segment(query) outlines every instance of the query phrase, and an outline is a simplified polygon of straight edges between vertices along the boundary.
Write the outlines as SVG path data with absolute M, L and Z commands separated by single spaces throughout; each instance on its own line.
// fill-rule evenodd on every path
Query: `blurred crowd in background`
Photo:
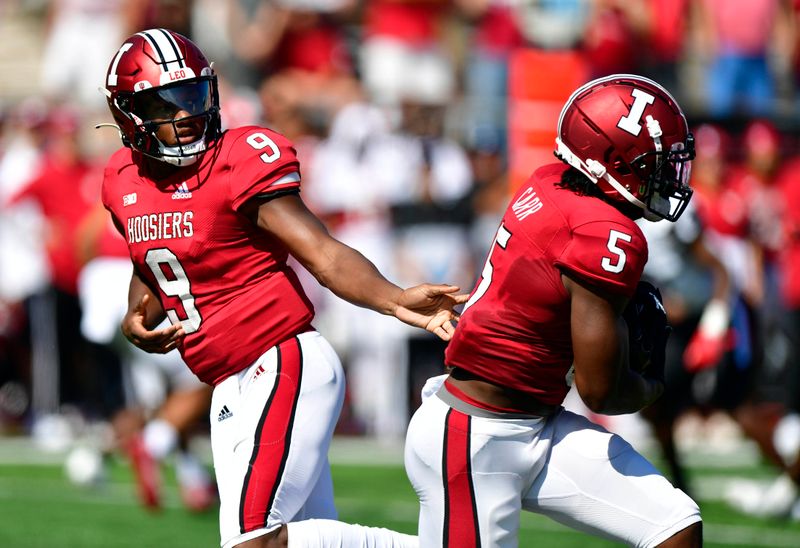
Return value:
M 104 161 L 121 144 L 114 128 L 94 126 L 112 121 L 100 91 L 108 64 L 126 36 L 140 29 L 166 26 L 191 38 L 203 49 L 219 76 L 223 126 L 263 124 L 285 134 L 297 147 L 303 178 L 302 197 L 338 238 L 361 251 L 398 285 L 447 281 L 470 291 L 511 193 L 537 163 L 551 161 L 558 111 L 571 90 L 590 78 L 623 71 L 648 76 L 665 86 L 683 106 L 697 139 L 693 207 L 676 225 L 661 222 L 647 230 L 651 248 L 647 276 L 661 287 L 675 329 L 667 375 L 676 379 L 663 404 L 648 416 L 668 453 L 675 421 L 691 410 L 706 416 L 722 409 L 777 463 L 800 449 L 798 366 L 800 307 L 800 2 L 790 0 L 193 0 L 0 0 L 0 434 L 37 433 L 53 441 L 62 428 L 44 418 L 68 415 L 72 430 L 106 422 L 134 404 L 154 412 L 171 386 L 146 368 L 149 358 L 133 353 L 118 333 L 129 272 L 121 265 L 119 280 L 95 273 L 97 264 L 127 264 L 125 245 L 114 237 L 98 199 Z M 312 282 L 305 284 L 319 314 L 314 326 L 333 342 L 345 362 L 350 390 L 339 432 L 401 440 L 425 378 L 442 370 L 442 346 L 435 338 L 335 298 Z M 711 302 L 723 303 L 728 319 L 704 357 L 685 352 Z

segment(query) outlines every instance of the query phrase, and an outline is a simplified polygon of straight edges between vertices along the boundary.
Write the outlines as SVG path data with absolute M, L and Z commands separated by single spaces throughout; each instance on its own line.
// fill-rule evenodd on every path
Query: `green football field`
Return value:
M 122 459 L 111 459 L 106 481 L 97 488 L 76 487 L 67 480 L 57 458 L 36 452 L 27 442 L 0 439 L 0 547 L 17 548 L 52 547 L 217 547 L 217 516 L 215 511 L 200 515 L 188 513 L 181 507 L 170 470 L 165 470 L 166 488 L 164 509 L 157 513 L 148 512 L 137 504 L 130 472 Z M 337 441 L 331 453 L 338 508 L 342 520 L 392 528 L 405 532 L 414 532 L 416 524 L 416 501 L 399 460 L 398 448 L 382 448 L 370 443 Z M 749 518 L 729 509 L 719 499 L 719 492 L 727 479 L 734 476 L 769 479 L 773 472 L 753 459 L 721 459 L 705 455 L 690 455 L 691 476 L 704 514 L 706 547 L 800 547 L 800 523 Z M 523 519 L 520 546 L 553 547 L 609 547 L 615 544 L 576 533 L 542 517 L 526 514 Z

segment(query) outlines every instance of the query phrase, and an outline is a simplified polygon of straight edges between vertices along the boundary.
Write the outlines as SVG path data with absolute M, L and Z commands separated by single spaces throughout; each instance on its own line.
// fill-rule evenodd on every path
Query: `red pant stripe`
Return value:
M 471 474 L 470 441 L 471 417 L 451 408 L 447 413 L 444 436 L 442 468 L 445 494 L 445 509 L 443 539 L 443 546 L 457 548 L 480 547 L 480 537 L 477 516 L 474 487 Z
M 281 481 L 289 451 L 293 424 L 300 392 L 300 383 L 302 375 L 302 353 L 299 340 L 295 337 L 278 346 L 277 369 L 275 384 L 264 408 L 255 433 L 254 445 L 248 469 L 242 488 L 240 504 L 240 527 L 241 533 L 263 528 L 266 524 L 278 487 Z

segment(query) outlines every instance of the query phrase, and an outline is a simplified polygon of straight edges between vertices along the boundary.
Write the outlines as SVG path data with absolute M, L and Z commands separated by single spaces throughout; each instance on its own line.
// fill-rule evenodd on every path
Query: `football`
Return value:
M 660 291 L 648 282 L 639 282 L 635 295 L 630 301 L 623 314 L 629 330 L 629 367 L 636 372 L 656 377 L 663 378 L 664 358 L 665 346 L 671 330 L 667 322 L 666 312 L 663 306 Z
M 100 451 L 94 448 L 83 446 L 77 446 L 69 451 L 65 460 L 64 467 L 66 475 L 73 484 L 81 486 L 89 486 L 96 485 L 102 482 L 104 475 L 104 468 L 103 457 Z

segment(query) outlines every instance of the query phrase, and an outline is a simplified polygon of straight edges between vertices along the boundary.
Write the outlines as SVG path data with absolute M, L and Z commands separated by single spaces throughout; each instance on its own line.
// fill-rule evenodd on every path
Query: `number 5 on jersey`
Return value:
M 462 314 L 486 293 L 492 281 L 493 272 L 494 266 L 492 262 L 492 257 L 497 246 L 505 250 L 512 235 L 502 223 L 499 228 L 488 257 L 481 274 L 481 280 L 476 289 L 463 308 Z
M 512 235 L 501 223 L 481 275 L 481 281 L 472 295 L 463 308 L 462 314 L 486 293 L 492 281 L 494 267 L 492 259 L 497 247 L 505 250 Z M 613 273 L 620 273 L 626 264 L 627 258 L 625 251 L 617 245 L 617 241 L 632 242 L 632 236 L 621 231 L 610 230 L 607 245 L 607 249 L 612 253 L 613 257 L 604 256 L 601 260 L 601 265 L 604 270 Z
M 617 241 L 632 242 L 632 236 L 626 233 L 614 230 L 610 230 L 607 245 L 607 249 L 615 256 L 612 258 L 606 256 L 602 257 L 601 264 L 602 268 L 607 271 L 616 274 L 620 273 L 626 264 L 627 258 L 625 251 L 617 245 Z

